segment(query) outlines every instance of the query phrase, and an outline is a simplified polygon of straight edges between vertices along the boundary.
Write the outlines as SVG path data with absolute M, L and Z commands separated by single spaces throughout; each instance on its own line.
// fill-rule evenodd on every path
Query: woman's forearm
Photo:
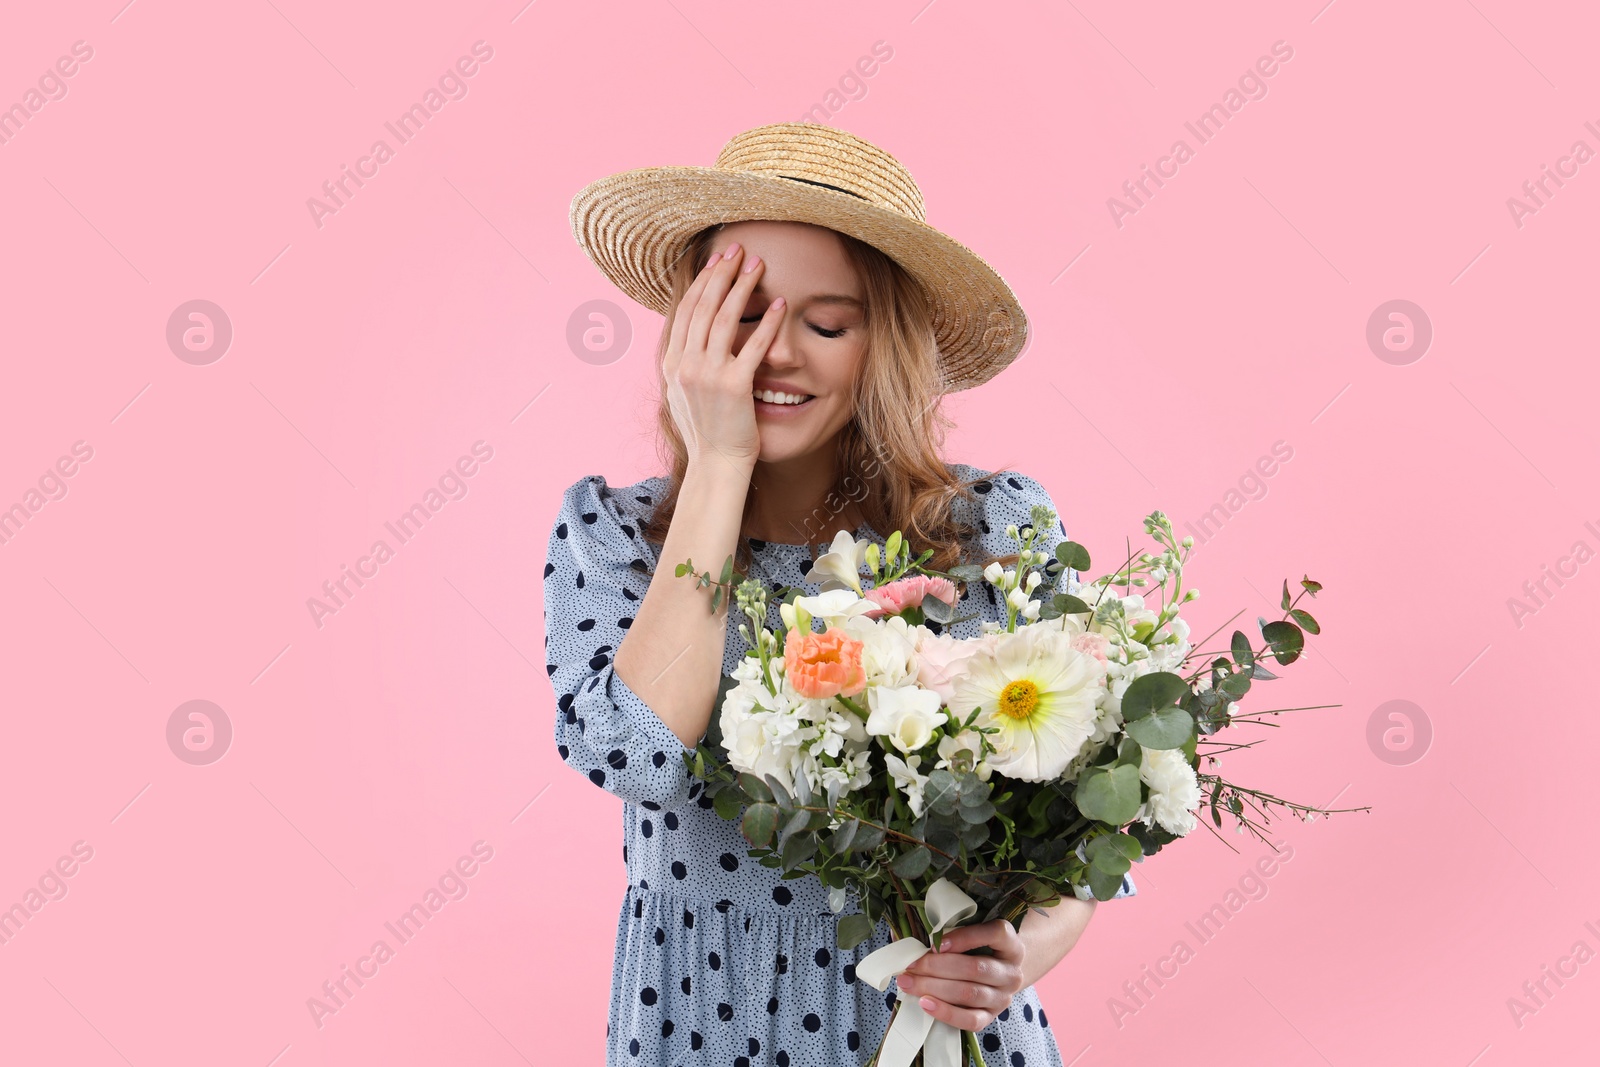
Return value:
M 725 559 L 734 551 L 740 532 L 751 471 L 743 464 L 712 460 L 699 465 L 691 463 L 681 487 L 670 528 L 660 554 L 660 565 L 614 657 L 615 674 L 660 717 L 687 749 L 696 746 L 708 727 L 721 673 L 727 635 L 728 597 L 724 596 L 714 614 L 710 609 L 711 589 L 699 587 L 691 576 L 675 576 L 676 565 L 692 559 L 697 573 L 710 572 L 719 579 Z
M 1096 902 L 1080 900 L 1074 896 L 1066 895 L 1056 904 L 1040 912 L 1032 909 L 1025 916 L 1018 930 L 1018 935 L 1025 947 L 1022 969 L 1024 988 L 1033 985 L 1059 963 L 1074 947 L 1094 914 Z

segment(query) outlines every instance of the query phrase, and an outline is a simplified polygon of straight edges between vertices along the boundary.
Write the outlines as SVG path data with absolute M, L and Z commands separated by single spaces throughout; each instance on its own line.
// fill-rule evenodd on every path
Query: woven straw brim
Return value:
M 1012 362 L 1026 345 L 1028 322 L 1010 287 L 984 260 L 967 247 L 929 225 L 846 193 L 777 177 L 699 167 L 653 167 L 619 173 L 590 183 L 573 198 L 569 215 L 573 236 L 596 266 L 628 296 L 664 317 L 669 310 L 671 269 L 694 234 L 713 224 L 763 219 L 802 222 L 830 228 L 862 240 L 890 256 L 927 290 L 933 307 L 933 323 L 948 393 L 985 383 Z

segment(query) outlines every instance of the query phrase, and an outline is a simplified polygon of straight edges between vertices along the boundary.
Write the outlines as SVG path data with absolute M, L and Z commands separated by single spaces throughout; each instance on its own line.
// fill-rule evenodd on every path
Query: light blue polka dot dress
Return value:
M 668 487 L 664 475 L 614 489 L 600 476 L 586 476 L 567 488 L 548 543 L 545 583 L 546 659 L 555 698 L 554 735 L 561 759 L 596 785 L 622 798 L 623 851 L 629 882 L 620 905 L 606 1042 L 607 1067 L 768 1067 L 859 1067 L 871 1056 L 889 1021 L 897 987 L 881 992 L 855 977 L 858 960 L 891 940 L 883 920 L 869 940 L 841 953 L 825 887 L 812 875 L 787 880 L 750 858 L 736 822 L 722 820 L 684 766 L 682 743 L 650 708 L 613 673 L 613 657 L 655 573 L 674 581 L 674 560 L 659 570 L 658 547 L 645 541 L 640 526 Z M 1062 1067 L 1056 1041 L 1034 987 L 1027 987 L 979 1036 L 990 1067 Z M 1005 527 L 1028 524 L 1033 503 L 1054 504 L 1033 479 L 1011 472 L 977 483 L 976 517 L 985 557 L 1015 551 Z M 801 575 L 832 534 L 813 546 L 752 541 L 756 575 L 772 588 L 781 582 L 820 592 Z M 957 611 L 1003 621 L 1004 606 L 988 585 L 970 586 Z M 744 616 L 730 611 L 723 672 L 732 671 L 747 649 L 736 628 Z M 956 636 L 978 636 L 978 618 L 955 624 Z M 981 477 L 977 468 L 955 463 L 951 470 L 964 481 Z M 854 535 L 879 540 L 886 535 L 862 526 Z M 1135 895 L 1133 881 L 1126 877 L 1117 897 Z M 1066 536 L 1058 524 L 1045 549 Z M 852 899 L 841 915 L 860 910 Z

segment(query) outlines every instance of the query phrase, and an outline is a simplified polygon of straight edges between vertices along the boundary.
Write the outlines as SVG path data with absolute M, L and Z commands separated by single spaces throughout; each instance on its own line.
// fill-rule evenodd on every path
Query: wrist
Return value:
M 715 494 L 734 493 L 742 504 L 749 489 L 755 466 L 755 459 L 731 458 L 719 452 L 714 451 L 691 456 L 687 465 L 684 478 L 684 488 L 691 486 L 702 488 Z

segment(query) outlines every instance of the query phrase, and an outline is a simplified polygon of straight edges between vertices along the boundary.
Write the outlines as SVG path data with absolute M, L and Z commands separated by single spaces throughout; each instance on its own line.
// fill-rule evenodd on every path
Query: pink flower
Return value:
M 862 661 L 864 644 L 835 627 L 820 634 L 790 632 L 784 643 L 785 674 L 796 693 L 807 699 L 828 699 L 839 695 L 856 696 L 866 688 L 866 676 Z
M 946 634 L 925 636 L 916 649 L 917 683 L 922 687 L 938 693 L 946 706 L 952 701 L 955 684 L 963 674 L 965 662 L 977 653 L 992 651 L 998 639 L 998 634 L 988 634 L 977 638 L 959 639 Z
M 920 607 L 925 598 L 931 596 L 953 607 L 956 601 L 955 585 L 948 578 L 913 575 L 895 581 L 883 586 L 866 590 L 862 596 L 879 607 L 865 613 L 867 617 L 876 619 L 889 615 L 898 615 L 910 608 Z
M 1109 646 L 1109 641 L 1104 635 L 1096 633 L 1079 633 L 1072 637 L 1070 645 L 1073 649 L 1093 656 L 1104 666 L 1107 662 L 1107 650 Z

